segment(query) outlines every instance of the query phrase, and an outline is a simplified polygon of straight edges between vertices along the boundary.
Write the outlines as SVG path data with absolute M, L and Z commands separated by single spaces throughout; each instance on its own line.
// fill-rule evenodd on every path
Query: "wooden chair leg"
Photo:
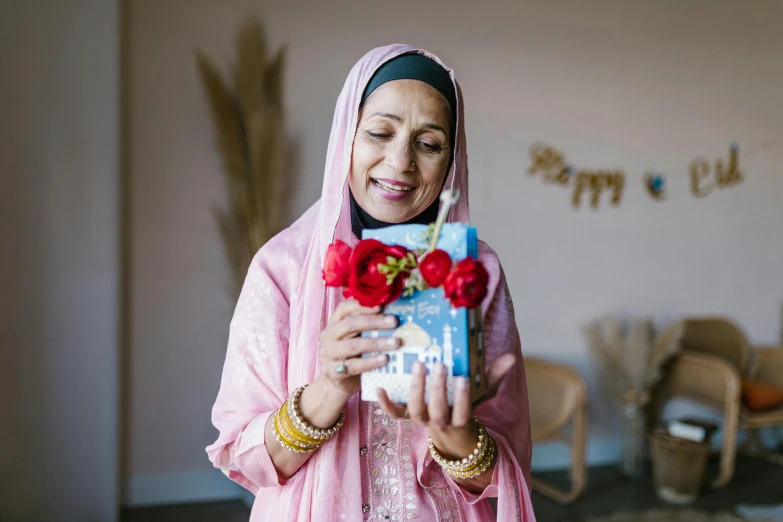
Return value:
M 587 405 L 583 404 L 576 412 L 573 422 L 571 472 L 572 488 L 569 502 L 574 500 L 580 496 L 585 490 L 587 483 L 586 448 L 588 436 L 588 416 Z
M 735 396 L 728 396 L 725 403 L 722 428 L 723 430 L 723 435 L 719 475 L 712 481 L 711 486 L 717 489 L 725 487 L 730 481 L 734 473 L 737 449 L 737 437 L 739 426 L 739 394 Z
M 587 483 L 586 452 L 587 429 L 588 425 L 586 406 L 582 406 L 577 411 L 572 422 L 572 430 L 570 444 L 571 461 L 569 469 L 569 477 L 572 485 L 567 491 L 556 487 L 538 478 L 532 478 L 532 483 L 534 490 L 562 505 L 570 504 L 583 493 Z

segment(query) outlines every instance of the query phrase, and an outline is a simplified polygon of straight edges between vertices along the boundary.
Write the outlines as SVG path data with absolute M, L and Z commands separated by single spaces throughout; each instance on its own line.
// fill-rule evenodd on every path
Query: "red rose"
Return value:
M 390 247 L 375 239 L 361 240 L 354 250 L 351 260 L 351 269 L 348 281 L 348 286 L 350 293 L 362 306 L 371 307 L 383 304 L 387 304 L 400 297 L 404 288 L 404 279 L 407 273 L 402 271 L 389 285 L 387 275 L 379 270 L 379 265 L 388 264 L 388 256 L 400 259 L 408 256 L 408 250 L 403 247 Z
M 426 255 L 419 265 L 420 272 L 423 278 L 431 288 L 435 288 L 441 286 L 446 279 L 452 267 L 452 261 L 448 253 L 440 249 L 436 249 Z
M 342 287 L 347 283 L 350 271 L 351 247 L 342 241 L 337 240 L 328 247 L 325 257 L 324 267 L 322 273 L 326 286 L 333 287 Z
M 473 308 L 479 306 L 487 294 L 488 290 L 489 275 L 481 262 L 471 258 L 466 258 L 458 263 L 454 270 L 449 274 L 444 283 L 444 289 L 446 297 L 451 301 L 452 306 L 459 307 Z
M 400 259 L 404 258 L 408 256 L 409 250 L 402 246 L 397 245 L 393 246 L 387 246 L 387 254 L 396 258 Z

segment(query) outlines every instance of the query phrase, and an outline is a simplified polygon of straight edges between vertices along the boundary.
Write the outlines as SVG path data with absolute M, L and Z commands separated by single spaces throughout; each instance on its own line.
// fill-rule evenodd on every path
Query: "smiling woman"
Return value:
M 401 79 L 386 83 L 375 90 L 367 99 L 362 109 L 353 149 L 351 173 L 349 177 L 350 189 L 357 203 L 377 220 L 392 223 L 401 223 L 418 216 L 437 201 L 446 175 L 452 150 L 450 131 L 450 108 L 445 97 L 430 85 L 419 80 Z
M 353 68 L 338 99 L 328 151 L 321 199 L 291 227 L 274 238 L 257 253 L 250 269 L 232 321 L 220 392 L 213 410 L 213 422 L 220 431 L 219 439 L 207 449 L 213 464 L 257 495 L 250 520 L 389 520 L 534 521 L 529 489 L 531 446 L 526 383 L 519 339 L 507 286 L 496 255 L 486 244 L 479 245 L 479 258 L 487 270 L 488 294 L 483 303 L 488 400 L 473 407 L 466 378 L 455 381 L 454 407 L 450 409 L 446 397 L 446 369 L 441 363 L 433 368 L 429 402 L 424 401 L 425 368 L 415 364 L 407 410 L 379 392 L 379 403 L 359 400 L 361 373 L 385 366 L 390 361 L 386 352 L 400 348 L 399 338 L 363 338 L 362 332 L 395 329 L 397 318 L 344 297 L 338 288 L 327 288 L 322 277 L 327 248 L 334 242 L 347 248 L 356 245 L 364 230 L 402 223 L 430 224 L 437 218 L 443 186 L 463 193 L 447 220 L 469 222 L 466 154 L 461 104 L 453 73 L 432 54 L 399 44 L 369 51 Z M 487 499 L 497 496 L 497 514 Z

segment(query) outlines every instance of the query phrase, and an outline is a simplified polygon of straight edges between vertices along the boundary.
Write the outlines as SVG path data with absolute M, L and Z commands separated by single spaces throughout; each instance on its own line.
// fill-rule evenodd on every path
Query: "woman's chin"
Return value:
M 418 213 L 415 209 L 411 209 L 409 205 L 401 204 L 398 202 L 389 202 L 387 201 L 380 205 L 374 205 L 369 209 L 365 209 L 374 219 L 388 223 L 396 224 L 403 223 L 415 217 Z

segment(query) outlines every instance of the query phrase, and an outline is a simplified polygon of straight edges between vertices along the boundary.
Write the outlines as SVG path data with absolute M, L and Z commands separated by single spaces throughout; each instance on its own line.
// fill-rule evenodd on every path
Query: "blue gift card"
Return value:
M 384 388 L 392 401 L 400 403 L 407 403 L 413 363 L 420 360 L 427 368 L 427 382 L 434 364 L 443 362 L 447 369 L 447 394 L 450 405 L 453 399 L 453 377 L 468 377 L 471 381 L 472 397 L 474 401 L 483 397 L 485 390 L 483 379 L 483 337 L 481 329 L 481 308 L 468 310 L 463 307 L 453 308 L 440 287 L 414 292 L 412 296 L 402 297 L 386 306 L 383 313 L 397 315 L 400 325 L 394 330 L 365 332 L 362 337 L 381 337 L 394 336 L 402 339 L 403 347 L 393 352 L 389 352 L 389 362 L 384 367 L 362 374 L 362 400 L 377 401 L 377 389 Z M 478 242 L 475 228 L 460 224 L 444 224 L 436 247 L 447 252 L 455 262 L 470 257 L 478 258 Z M 389 245 L 400 245 L 412 250 L 424 250 L 428 247 L 427 235 L 430 227 L 424 225 L 398 225 L 390 227 L 364 231 L 362 239 L 377 239 Z M 425 399 L 429 392 L 428 385 Z

